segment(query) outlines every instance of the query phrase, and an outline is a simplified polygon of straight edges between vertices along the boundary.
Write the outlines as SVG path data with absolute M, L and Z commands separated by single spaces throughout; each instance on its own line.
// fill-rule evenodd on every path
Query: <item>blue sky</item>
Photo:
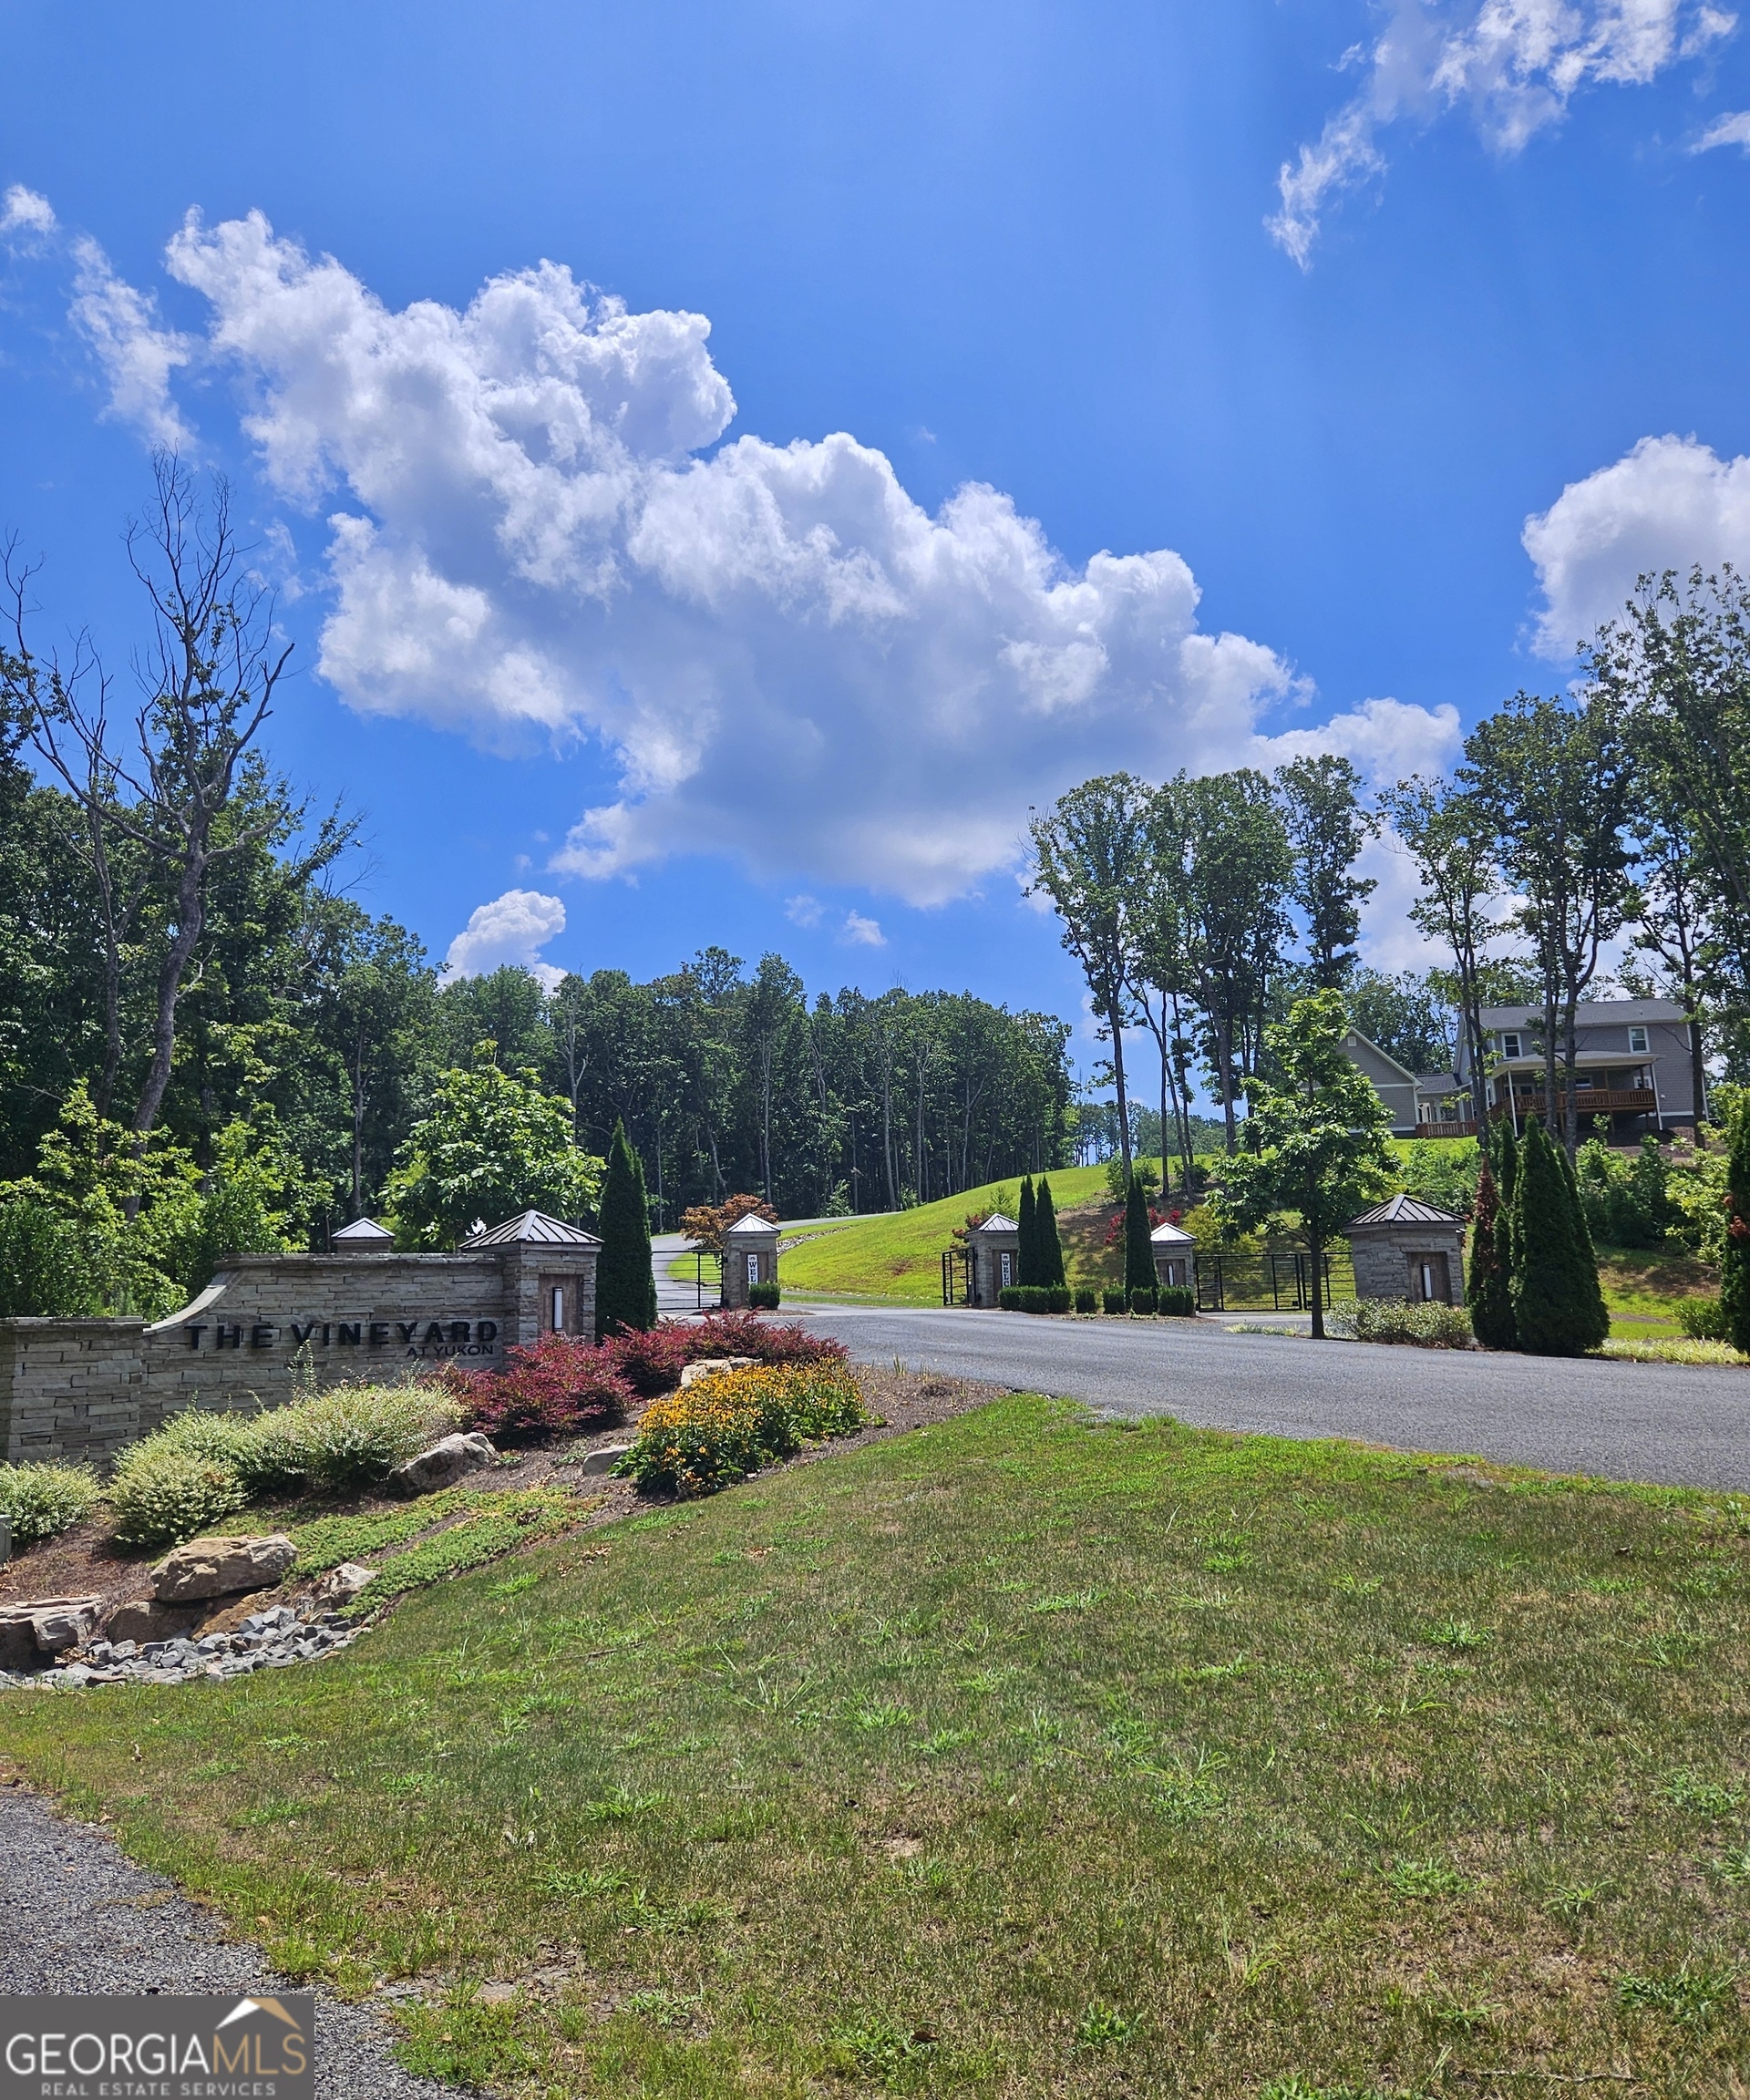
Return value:
M 303 670 L 273 730 L 275 757 L 318 798 L 341 792 L 370 814 L 369 903 L 411 923 L 438 955 L 488 906 L 463 961 L 663 970 L 705 942 L 788 953 L 814 987 L 942 984 L 1076 1014 L 1078 982 L 1012 872 L 1028 805 L 1112 766 L 1158 773 L 1345 748 L 1376 778 L 1451 761 L 1461 728 L 1518 686 L 1559 683 L 1564 651 L 1651 566 L 1750 555 L 1745 340 L 1750 25 L 1698 0 L 1238 0 L 1118 5 L 425 5 L 8 11 L 10 96 L 0 138 L 0 518 L 45 556 L 45 621 L 90 625 L 119 668 L 137 623 L 118 547 L 154 432 L 232 476 Z M 1370 952 L 1411 961 L 1399 865 L 1381 848 Z

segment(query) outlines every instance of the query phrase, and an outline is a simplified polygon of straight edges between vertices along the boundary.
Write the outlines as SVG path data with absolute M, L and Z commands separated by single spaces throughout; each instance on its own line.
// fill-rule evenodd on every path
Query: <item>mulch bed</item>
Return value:
M 98 1596 L 108 1609 L 150 1596 L 149 1570 L 165 1549 L 140 1550 L 118 1546 L 109 1534 L 107 1518 L 100 1515 L 0 1566 L 0 1605 L 54 1596 Z M 869 1412 L 880 1418 L 878 1426 L 808 1448 L 786 1465 L 809 1463 L 954 1417 L 1004 1395 L 1004 1387 L 945 1375 L 860 1365 L 856 1370 Z M 641 1497 L 632 1481 L 582 1472 L 579 1461 L 590 1448 L 629 1441 L 636 1427 L 636 1414 L 625 1424 L 567 1444 L 508 1451 L 511 1464 L 468 1477 L 468 1484 L 486 1492 L 556 1486 L 590 1498 L 594 1506 L 580 1513 L 579 1529 L 596 1529 L 667 1498 Z M 376 1495 L 341 1505 L 314 1501 L 280 1512 L 287 1521 L 304 1522 L 333 1513 L 365 1515 L 406 1505 Z M 296 1570 L 278 1593 L 253 1592 L 246 1601 L 250 1611 L 296 1592 Z M 237 1610 L 238 1599 L 214 1599 L 214 1618 Z

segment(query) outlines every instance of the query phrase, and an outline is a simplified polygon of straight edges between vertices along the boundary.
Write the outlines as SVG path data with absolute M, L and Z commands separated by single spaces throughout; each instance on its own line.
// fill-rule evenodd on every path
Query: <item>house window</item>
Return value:
M 1649 1041 L 1648 1029 L 1644 1026 L 1631 1026 L 1628 1031 L 1629 1047 L 1632 1054 L 1645 1055 L 1649 1053 Z
M 1511 1059 L 1516 1059 L 1523 1055 L 1522 1036 L 1518 1032 L 1505 1032 L 1499 1037 L 1502 1056 Z

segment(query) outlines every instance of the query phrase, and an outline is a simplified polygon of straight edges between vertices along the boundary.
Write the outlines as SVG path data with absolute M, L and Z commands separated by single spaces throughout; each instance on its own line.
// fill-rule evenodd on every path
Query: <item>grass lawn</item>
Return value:
M 1016 1396 L 937 1426 L 525 1552 L 404 1601 L 395 1618 L 338 1660 L 212 1687 L 0 1695 L 0 1753 L 264 1939 L 281 1966 L 363 1992 L 391 1978 L 423 1977 L 429 1995 L 401 2002 L 417 2068 L 526 2095 L 791 2095 L 865 2090 L 997 2095 L 1491 2094 L 1621 2089 L 1679 2099 L 1744 2094 L 1745 1928 L 1750 1892 L 1746 1511 L 1718 1498 L 1562 1483 L 1335 1446 L 1086 1423 L 1065 1405 Z
M 780 1255 L 780 1278 L 787 1292 L 875 1297 L 903 1304 L 936 1305 L 941 1303 L 941 1253 L 969 1212 L 994 1206 L 1000 1198 L 1012 1207 L 1018 1201 L 1019 1177 L 1014 1177 L 904 1211 L 872 1215 L 833 1229 L 816 1228 L 822 1235 Z M 1101 1166 L 1064 1169 L 1048 1176 L 1057 1210 L 1104 1197 L 1106 1168 Z
M 1653 1338 L 1680 1333 L 1673 1316 L 1673 1301 L 1692 1295 L 1718 1295 L 1720 1273 L 1683 1250 L 1622 1250 L 1599 1249 L 1600 1275 L 1611 1317 L 1612 1336 L 1626 1338 Z

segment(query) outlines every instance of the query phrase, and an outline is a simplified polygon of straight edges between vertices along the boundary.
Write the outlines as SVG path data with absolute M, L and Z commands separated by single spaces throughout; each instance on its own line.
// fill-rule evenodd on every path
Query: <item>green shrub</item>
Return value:
M 1069 1292 L 1056 1288 L 1034 1285 L 1017 1285 L 999 1290 L 999 1305 L 1003 1310 L 1036 1313 L 1069 1310 Z M 1064 1300 L 1061 1306 L 1054 1302 L 1060 1297 Z
M 780 1304 L 780 1288 L 777 1281 L 750 1284 L 748 1291 L 748 1305 L 751 1310 L 777 1311 Z
M 1362 1341 L 1449 1348 L 1469 1347 L 1473 1338 L 1468 1310 L 1438 1302 L 1416 1302 L 1401 1300 L 1349 1299 L 1333 1302 L 1326 1315 L 1326 1325 L 1331 1334 Z
M 1189 1286 L 1163 1287 L 1158 1292 L 1158 1311 L 1162 1314 L 1176 1317 L 1193 1317 L 1196 1312 L 1195 1292 Z
M 1080 1314 L 1094 1314 L 1099 1311 L 1099 1295 L 1094 1289 L 1081 1288 L 1075 1292 L 1074 1300 L 1075 1311 Z
M 84 1518 L 98 1500 L 101 1491 L 95 1473 L 88 1467 L 44 1462 L 0 1465 L 0 1516 L 8 1519 L 14 1549 L 26 1548 L 63 1532 Z
M 1646 1136 L 1633 1159 L 1626 1158 L 1595 1138 L 1580 1147 L 1575 1165 L 1577 1187 L 1583 1212 L 1595 1242 L 1623 1248 L 1650 1248 L 1662 1244 L 1667 1228 L 1679 1216 L 1670 1196 L 1667 1155 L 1652 1135 Z
M 1102 1308 L 1105 1314 L 1111 1315 L 1122 1314 L 1127 1311 L 1126 1293 L 1122 1289 L 1107 1289 L 1102 1292 Z
M 1677 1301 L 1674 1307 L 1674 1316 L 1684 1335 L 1694 1340 L 1724 1342 L 1730 1339 L 1726 1312 L 1719 1298 L 1693 1297 Z
M 312 1486 L 338 1493 L 355 1492 L 384 1479 L 391 1470 L 455 1426 L 467 1411 L 460 1400 L 430 1385 L 408 1383 L 389 1385 L 342 1385 L 247 1419 L 231 1460 L 252 1492 L 294 1491 Z
M 108 1490 L 118 1539 L 123 1545 L 145 1547 L 174 1546 L 209 1530 L 244 1506 L 250 1498 L 236 1467 L 225 1460 L 184 1448 L 161 1432 L 129 1448 L 118 1464 Z
M 1132 1288 L 1128 1293 L 1128 1309 L 1133 1313 L 1151 1315 L 1158 1312 L 1158 1288 Z
M 1054 1284 L 1044 1287 L 1046 1302 L 1045 1310 L 1054 1314 L 1065 1313 L 1071 1310 L 1073 1299 L 1071 1291 L 1065 1286 Z
M 1014 1312 L 1021 1310 L 1022 1291 L 1020 1286 L 1006 1286 L 999 1288 L 998 1300 L 999 1309 Z

